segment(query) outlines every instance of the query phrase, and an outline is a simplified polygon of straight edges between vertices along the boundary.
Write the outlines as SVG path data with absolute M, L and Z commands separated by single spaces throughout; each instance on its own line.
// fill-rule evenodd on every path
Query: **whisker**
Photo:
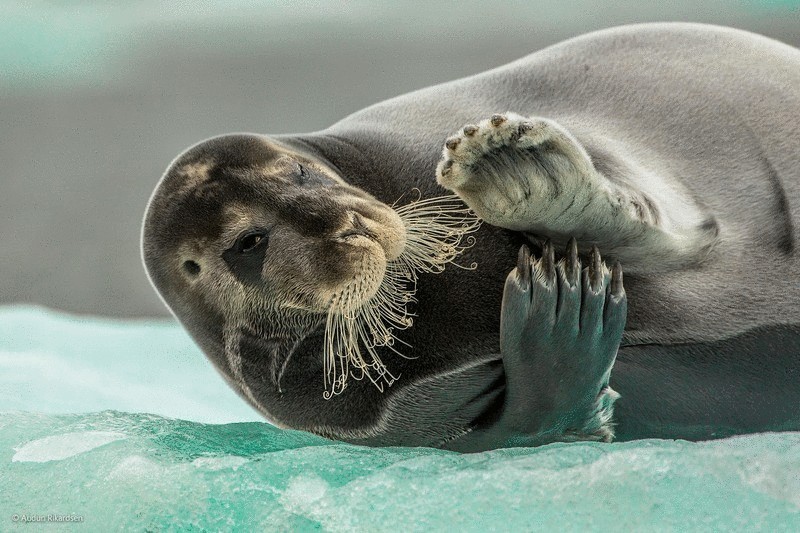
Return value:
M 408 311 L 408 305 L 415 302 L 416 282 L 420 273 L 439 273 L 459 255 L 476 243 L 473 234 L 482 224 L 470 209 L 455 195 L 423 199 L 421 191 L 413 189 L 417 194 L 417 199 L 403 206 L 395 207 L 405 194 L 392 205 L 406 227 L 406 246 L 401 256 L 387 264 L 377 291 L 363 302 L 365 278 L 348 284 L 331 298 L 325 324 L 324 359 L 324 398 L 328 399 L 345 391 L 348 377 L 358 380 L 367 377 L 381 392 L 400 378 L 391 373 L 380 357 L 377 348 L 383 348 L 406 359 L 415 359 L 405 355 L 394 346 L 397 342 L 410 349 L 411 345 L 397 337 L 396 332 L 412 327 L 414 314 Z M 473 263 L 468 267 L 457 266 L 474 270 L 478 265 Z

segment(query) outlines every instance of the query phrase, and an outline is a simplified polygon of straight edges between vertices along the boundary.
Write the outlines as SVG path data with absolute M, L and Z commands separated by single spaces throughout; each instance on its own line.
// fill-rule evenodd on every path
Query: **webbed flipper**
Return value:
M 545 243 L 541 259 L 533 259 L 525 245 L 520 251 L 517 266 L 506 279 L 501 322 L 501 350 L 506 374 L 506 392 L 504 408 L 498 424 L 510 431 L 521 444 L 568 440 L 611 440 L 613 436 L 613 403 L 619 396 L 608 384 L 625 324 L 627 304 L 619 262 L 610 270 L 604 265 L 597 247 L 593 248 L 588 266 L 582 268 L 574 238 L 569 243 L 565 257 L 556 264 L 551 244 Z

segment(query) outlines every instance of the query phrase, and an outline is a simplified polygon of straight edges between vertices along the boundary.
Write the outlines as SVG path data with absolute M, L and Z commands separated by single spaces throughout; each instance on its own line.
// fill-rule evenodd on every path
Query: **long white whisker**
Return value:
M 343 392 L 347 384 L 348 377 L 359 380 L 366 377 L 380 390 L 392 385 L 399 376 L 393 375 L 381 359 L 376 348 L 385 348 L 406 359 L 414 359 L 403 354 L 393 346 L 397 341 L 409 348 L 409 344 L 396 337 L 396 332 L 413 326 L 413 314 L 408 311 L 408 304 L 415 302 L 416 283 L 419 273 L 439 273 L 467 248 L 474 244 L 475 238 L 467 235 L 476 232 L 481 223 L 456 195 L 422 199 L 420 191 L 415 189 L 419 199 L 400 207 L 393 206 L 406 228 L 406 246 L 400 257 L 387 264 L 377 291 L 364 302 L 364 278 L 348 284 L 331 298 L 326 319 L 324 349 L 324 398 L 328 399 Z M 474 263 L 469 267 L 460 267 L 473 269 L 478 266 Z

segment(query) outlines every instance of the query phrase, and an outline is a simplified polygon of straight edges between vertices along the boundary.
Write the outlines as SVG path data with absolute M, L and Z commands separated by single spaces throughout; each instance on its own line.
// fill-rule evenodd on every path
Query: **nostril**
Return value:
M 188 260 L 183 263 L 183 267 L 186 272 L 193 277 L 198 275 L 200 273 L 201 269 L 200 265 L 196 261 Z

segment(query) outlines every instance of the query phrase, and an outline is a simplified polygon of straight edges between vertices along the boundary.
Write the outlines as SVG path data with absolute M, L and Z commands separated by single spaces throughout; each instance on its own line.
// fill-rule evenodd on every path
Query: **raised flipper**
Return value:
M 613 155 L 617 175 L 605 175 L 599 172 L 581 143 L 561 125 L 549 119 L 507 113 L 494 115 L 476 125 L 468 125 L 445 142 L 442 159 L 437 168 L 437 180 L 443 186 L 455 192 L 486 222 L 500 227 L 546 237 L 562 245 L 573 236 L 586 246 L 599 245 L 606 255 L 624 261 L 628 270 L 654 271 L 684 267 L 702 261 L 717 241 L 718 231 L 716 222 L 681 189 L 678 180 L 666 180 L 646 170 L 621 149 Z
M 575 239 L 569 243 L 565 258 L 556 263 L 551 243 L 545 244 L 542 259 L 533 259 L 527 247 L 521 247 L 517 266 L 507 278 L 503 300 L 501 324 L 501 347 L 506 385 L 503 407 L 497 419 L 475 427 L 471 433 L 448 443 L 448 448 L 469 451 L 505 446 L 534 445 L 557 441 L 590 440 L 610 441 L 613 437 L 613 403 L 619 396 L 608 384 L 626 320 L 627 304 L 619 262 L 610 271 L 603 262 L 597 249 L 593 249 L 588 267 L 582 269 Z

